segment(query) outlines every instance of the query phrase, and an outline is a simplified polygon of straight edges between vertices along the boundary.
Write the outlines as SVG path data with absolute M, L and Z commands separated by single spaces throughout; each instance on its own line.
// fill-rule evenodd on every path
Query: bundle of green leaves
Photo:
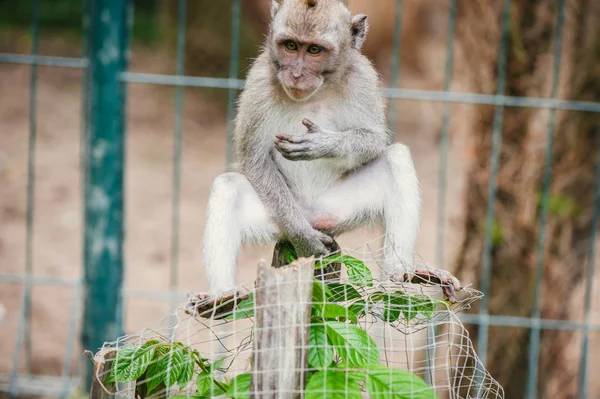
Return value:
M 364 390 L 374 399 L 399 399 L 403 398 L 424 399 L 438 398 L 433 389 L 422 379 L 413 373 L 400 369 L 386 367 L 380 364 L 380 350 L 366 331 L 358 323 L 374 306 L 383 309 L 379 317 L 388 322 L 395 322 L 402 318 L 408 323 L 420 314 L 430 320 L 438 305 L 449 306 L 448 302 L 428 297 L 409 295 L 401 291 L 390 292 L 374 291 L 367 295 L 360 294 L 357 288 L 373 286 L 372 274 L 362 261 L 351 256 L 336 254 L 318 262 L 316 268 L 322 268 L 332 263 L 342 263 L 346 267 L 349 284 L 319 280 L 314 281 L 308 356 L 308 376 L 304 394 L 305 399 L 328 398 L 361 399 Z M 197 351 L 179 342 L 169 343 L 153 340 L 140 345 L 127 346 L 119 350 L 112 364 L 110 374 L 105 382 L 127 382 L 138 381 L 138 389 L 146 397 L 158 392 L 165 392 L 176 384 L 180 391 L 190 391 L 189 386 L 196 373 L 194 394 L 174 397 L 176 399 L 222 397 L 237 399 L 249 398 L 251 389 L 251 372 L 240 374 L 228 381 L 217 376 L 224 359 L 212 363 Z M 254 298 L 251 294 L 248 299 L 241 301 L 230 316 L 229 320 L 250 318 L 254 317 Z M 287 248 L 285 254 L 290 263 L 296 259 L 293 249 Z

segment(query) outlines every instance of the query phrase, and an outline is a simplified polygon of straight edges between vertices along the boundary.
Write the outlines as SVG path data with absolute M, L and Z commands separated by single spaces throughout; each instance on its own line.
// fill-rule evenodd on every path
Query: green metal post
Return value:
M 129 1 L 119 0 L 94 0 L 91 9 L 90 44 L 90 78 L 89 103 L 90 107 L 86 170 L 87 174 L 85 193 L 85 245 L 84 251 L 85 285 L 84 316 L 82 330 L 82 344 L 84 349 L 95 351 L 106 341 L 115 339 L 122 334 L 122 303 L 124 216 L 124 186 L 123 182 L 125 146 L 125 86 L 120 79 L 120 74 L 126 70 L 127 64 L 130 11 Z M 88 384 L 91 380 L 91 367 L 87 367 L 85 377 Z

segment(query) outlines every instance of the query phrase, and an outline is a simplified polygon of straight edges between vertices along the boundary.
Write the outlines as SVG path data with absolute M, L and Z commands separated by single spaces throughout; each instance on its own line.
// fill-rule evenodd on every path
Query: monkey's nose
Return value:
M 292 74 L 293 78 L 298 79 L 302 77 L 303 75 L 303 71 L 302 67 L 292 68 Z

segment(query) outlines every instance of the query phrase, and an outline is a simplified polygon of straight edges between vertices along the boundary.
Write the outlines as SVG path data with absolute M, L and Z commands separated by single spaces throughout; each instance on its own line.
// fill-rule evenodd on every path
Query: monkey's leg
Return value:
M 442 283 L 445 294 L 449 299 L 453 298 L 454 288 L 459 289 L 461 284 L 449 273 L 438 269 L 415 266 L 413 259 L 415 245 L 419 230 L 421 206 L 420 191 L 416 173 L 409 149 L 400 143 L 389 147 L 380 159 L 351 174 L 323 194 L 311 207 L 311 212 L 308 218 L 313 227 L 334 236 L 353 230 L 363 225 L 376 223 L 384 225 L 386 234 L 384 245 L 385 260 L 383 270 L 385 277 L 397 282 L 401 282 Z
M 375 222 L 384 226 L 386 233 L 384 274 L 389 277 L 399 272 L 411 272 L 413 268 L 413 252 L 419 228 L 421 203 L 419 187 L 413 163 L 408 148 L 400 143 L 389 147 L 381 158 L 346 177 L 318 199 L 312 207 L 312 214 L 309 220 L 315 228 L 338 234 L 352 230 L 366 224 Z
M 390 277 L 400 272 L 412 272 L 414 268 L 413 259 L 415 246 L 420 226 L 421 212 L 421 204 L 420 189 L 415 169 L 409 149 L 404 145 L 398 143 L 388 147 L 385 155 L 388 181 L 385 186 L 383 213 L 386 235 L 384 243 L 385 262 L 384 267 L 384 274 Z
M 214 296 L 229 293 L 235 289 L 236 266 L 240 250 L 243 243 L 263 243 L 272 241 L 279 235 L 279 228 L 271 219 L 266 209 L 260 200 L 254 188 L 244 175 L 237 173 L 225 173 L 216 178 L 212 187 L 208 204 L 203 249 L 206 273 L 209 281 L 209 293 Z
M 413 258 L 415 245 L 419 229 L 421 208 L 420 189 L 409 149 L 401 144 L 396 144 L 389 147 L 386 154 L 386 159 L 389 170 L 390 180 L 386 186 L 386 193 L 384 203 L 384 215 L 386 231 L 385 246 L 385 261 L 384 272 L 392 281 L 401 282 L 410 282 L 420 284 L 442 284 L 445 298 L 456 303 L 454 292 L 462 289 L 460 283 L 453 275 L 446 271 L 414 264 Z

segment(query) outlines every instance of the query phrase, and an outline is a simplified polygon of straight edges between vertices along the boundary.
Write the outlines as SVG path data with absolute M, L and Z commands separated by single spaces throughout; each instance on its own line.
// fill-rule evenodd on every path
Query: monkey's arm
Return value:
M 338 158 L 343 159 L 349 169 L 360 166 L 380 157 L 384 152 L 389 140 L 385 127 L 365 128 L 352 128 L 339 133 L 323 129 L 306 118 L 302 123 L 308 128 L 307 134 L 298 136 L 284 135 L 277 135 L 276 148 L 287 160 L 312 160 L 322 158 Z
M 275 156 L 274 150 L 268 151 L 250 146 L 244 149 L 240 164 L 243 172 L 255 189 L 259 197 L 284 234 L 292 243 L 300 256 L 325 255 L 329 252 L 328 247 L 334 242 L 330 237 L 312 228 L 312 227 L 301 212 L 285 179 L 279 170 L 273 157 Z

